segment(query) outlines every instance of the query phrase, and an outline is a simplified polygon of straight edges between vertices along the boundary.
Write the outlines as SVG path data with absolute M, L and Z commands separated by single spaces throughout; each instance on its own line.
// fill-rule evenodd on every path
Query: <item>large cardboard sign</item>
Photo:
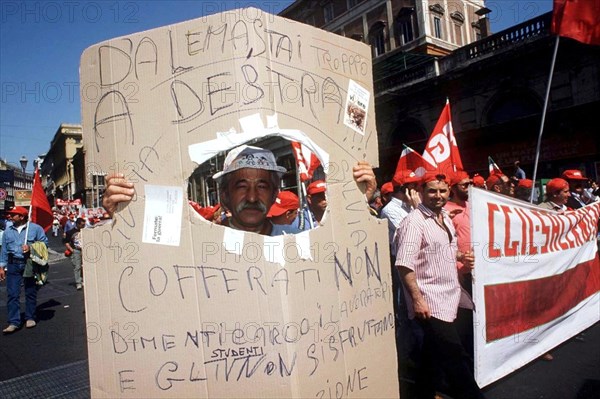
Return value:
M 86 49 L 81 60 L 82 115 L 87 167 L 98 173 L 124 172 L 136 187 L 136 199 L 118 210 L 113 223 L 84 231 L 84 255 L 87 327 L 92 397 L 258 397 L 265 398 L 398 397 L 398 390 L 387 230 L 385 222 L 370 216 L 364 196 L 352 177 L 352 166 L 362 158 L 378 165 L 370 49 L 364 44 L 250 8 L 227 12 L 112 40 Z M 219 152 L 252 139 L 275 135 L 302 142 L 319 155 L 327 173 L 328 210 L 322 226 L 301 234 L 269 237 L 227 228 L 205 221 L 187 206 L 187 180 L 196 166 Z
M 597 225 L 600 215 L 600 202 L 561 214 L 479 189 L 471 189 L 469 196 L 472 210 L 471 216 L 473 236 L 482 239 L 477 243 L 474 280 L 475 324 L 475 356 L 476 378 L 480 386 L 486 386 L 537 358 L 599 320 L 600 292 L 600 263 L 597 250 Z

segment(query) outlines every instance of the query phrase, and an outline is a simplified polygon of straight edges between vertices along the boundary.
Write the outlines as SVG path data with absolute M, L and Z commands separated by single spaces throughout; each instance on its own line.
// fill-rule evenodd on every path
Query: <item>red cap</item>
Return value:
M 382 195 L 386 195 L 391 193 L 394 191 L 392 182 L 387 182 L 382 185 L 381 190 L 380 190 Z
M 485 182 L 484 178 L 480 175 L 479 174 L 475 174 L 473 177 L 473 185 L 481 188 L 485 186 Z
M 21 206 L 17 206 L 13 207 L 5 213 L 13 214 L 17 214 L 25 216 L 29 215 L 28 214 L 28 210 L 25 208 Z
M 396 172 L 392 180 L 393 186 L 400 186 L 411 183 L 416 183 L 422 179 L 416 175 L 413 171 L 409 170 L 401 170 Z
M 451 186 L 453 186 L 457 184 L 466 179 L 470 178 L 469 174 L 466 172 L 461 170 L 454 173 L 450 181 Z
M 319 193 L 325 192 L 326 190 L 326 185 L 325 181 L 321 180 L 318 180 L 313 182 L 308 186 L 307 190 L 307 194 L 309 195 L 313 195 Z
M 279 216 L 290 210 L 294 210 L 299 208 L 299 199 L 297 195 L 290 191 L 280 191 L 275 201 L 268 212 L 267 217 Z
M 428 172 L 422 177 L 421 181 L 420 179 L 422 185 L 424 185 L 429 182 L 438 180 L 444 182 L 448 183 L 447 178 L 446 180 L 446 175 L 438 173 L 439 172 Z
M 566 188 L 569 188 L 569 185 L 567 181 L 561 178 L 555 178 L 551 180 L 546 184 L 546 192 L 549 193 L 554 193 L 560 191 L 561 191 Z
M 498 173 L 492 173 L 488 178 L 486 181 L 486 185 L 488 190 L 491 190 L 493 186 L 502 182 L 502 177 L 506 175 Z
M 562 178 L 566 180 L 587 180 L 587 179 L 580 170 L 565 170 L 562 175 Z
M 526 188 L 528 189 L 533 188 L 533 181 L 530 179 L 520 179 L 517 186 L 519 187 Z

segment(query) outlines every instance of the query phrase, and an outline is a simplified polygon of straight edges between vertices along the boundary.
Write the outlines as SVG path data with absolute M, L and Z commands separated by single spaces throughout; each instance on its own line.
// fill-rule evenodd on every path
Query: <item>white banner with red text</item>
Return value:
M 483 387 L 511 373 L 597 322 L 600 318 L 600 262 L 598 257 L 597 238 L 600 203 L 594 203 L 578 210 L 561 213 L 537 207 L 525 202 L 472 187 L 469 196 L 471 204 L 471 225 L 475 257 L 473 296 L 476 310 L 474 316 L 475 352 L 475 376 L 479 386 Z

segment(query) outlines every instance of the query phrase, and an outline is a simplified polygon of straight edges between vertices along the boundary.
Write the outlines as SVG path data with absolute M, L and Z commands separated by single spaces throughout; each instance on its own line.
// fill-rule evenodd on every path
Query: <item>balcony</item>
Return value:
M 405 67 L 398 63 L 402 62 L 403 57 L 387 57 L 384 62 L 397 63 L 400 65 L 386 65 L 384 68 L 374 64 L 374 84 L 376 96 L 385 95 L 387 91 L 394 91 L 463 67 L 475 62 L 491 57 L 546 37 L 550 35 L 551 16 L 550 12 L 502 31 L 483 39 L 462 47 L 456 50 L 447 56 L 438 59 L 432 58 L 416 65 Z

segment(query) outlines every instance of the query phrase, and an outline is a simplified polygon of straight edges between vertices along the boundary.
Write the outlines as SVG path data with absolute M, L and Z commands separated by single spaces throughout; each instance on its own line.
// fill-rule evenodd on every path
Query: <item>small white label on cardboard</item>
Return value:
M 231 228 L 225 228 L 223 240 L 223 245 L 226 251 L 232 253 L 239 255 L 242 255 L 242 249 L 244 242 L 244 237 L 245 233 L 244 231 Z
M 344 124 L 360 134 L 364 135 L 367 121 L 367 113 L 369 105 L 370 95 L 369 91 L 352 80 L 349 80 L 348 91 L 345 108 L 344 119 Z
M 144 221 L 142 242 L 147 243 L 174 246 L 179 246 L 181 233 L 181 223 L 183 208 L 183 189 L 178 186 L 170 186 L 144 185 L 145 197 Z

